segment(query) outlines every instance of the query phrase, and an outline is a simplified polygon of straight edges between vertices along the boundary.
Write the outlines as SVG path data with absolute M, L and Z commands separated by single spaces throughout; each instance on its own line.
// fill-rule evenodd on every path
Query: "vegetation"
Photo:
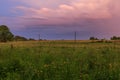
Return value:
M 35 39 L 31 38 L 29 38 L 29 41 L 35 41 Z
M 20 36 L 15 36 L 14 38 L 14 36 L 10 30 L 6 25 L 0 25 L 0 42 L 5 42 L 12 41 L 16 40 L 14 41 L 27 41 L 28 39 L 24 37 Z M 33 40 L 35 39 L 31 39 L 29 40 Z
M 1 25 L 0 28 L 0 41 L 3 42 L 12 41 L 14 36 L 10 31 L 8 27 L 4 25 Z
M 100 40 L 98 38 L 94 37 L 90 37 L 89 41 L 90 40 Z
M 35 39 L 31 38 L 28 39 L 24 37 L 20 36 L 18 36 L 18 35 L 14 37 L 14 36 L 10 30 L 6 25 L 0 25 L 0 42 L 14 41 L 35 41 Z M 107 40 L 103 39 L 99 40 L 98 38 L 94 37 L 90 37 L 89 40 L 93 40 L 91 41 L 95 42 L 93 41 L 97 42 L 95 41 L 99 42 L 103 42 Z M 109 39 L 113 40 L 120 40 L 120 37 L 114 36 Z M 41 38 L 40 41 L 42 40 Z
M 91 43 L 91 41 L 76 41 L 76 44 L 74 44 L 74 41 L 67 41 L 63 40 L 65 41 L 36 41 L 18 42 L 0 43 L 0 80 L 120 80 L 120 53 L 120 42 L 116 42 L 116 44 L 114 44 L 111 40 L 111 43 Z
M 16 41 L 27 41 L 28 39 L 24 37 L 20 36 L 15 36 L 14 39 Z
M 20 36 L 14 36 L 10 31 L 8 27 L 4 25 L 0 25 L 0 41 L 2 42 L 6 42 L 8 43 L 0 43 L 0 80 L 120 80 L 120 54 L 120 41 L 119 37 L 113 36 L 110 41 L 104 40 L 106 39 L 100 40 L 97 39 L 99 38 L 91 37 L 90 36 L 90 40 L 86 41 L 76 41 L 76 43 L 73 41 L 65 41 L 67 40 L 58 41 L 40 40 L 36 41 L 30 37 L 29 41 L 27 38 Z M 18 42 L 7 42 L 8 41 L 12 41 L 14 40 Z M 113 40 L 117 40 L 118 41 L 113 41 Z
M 114 36 L 110 38 L 112 39 L 110 40 L 120 40 L 120 37 Z

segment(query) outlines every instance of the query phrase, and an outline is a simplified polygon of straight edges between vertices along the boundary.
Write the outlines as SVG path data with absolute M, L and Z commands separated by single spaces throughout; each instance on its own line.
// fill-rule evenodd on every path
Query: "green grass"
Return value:
M 4 43 L 0 43 L 0 80 L 120 80 L 120 42 L 106 42 L 108 43 L 102 42 L 92 42 L 92 43 L 89 41 L 77 41 L 77 43 L 75 45 L 73 41 L 34 41 L 28 42 L 30 41 L 26 42 L 18 42 Z M 13 47 L 10 46 L 13 45 Z

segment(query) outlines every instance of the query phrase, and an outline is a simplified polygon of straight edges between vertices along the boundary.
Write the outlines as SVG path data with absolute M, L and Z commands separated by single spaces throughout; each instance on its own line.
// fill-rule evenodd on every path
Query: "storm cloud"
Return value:
M 119 0 L 63 0 L 46 0 L 42 1 L 38 0 L 34 1 L 35 0 L 20 0 L 22 1 L 14 0 L 8 0 L 12 2 L 10 3 L 15 5 L 10 7 L 8 9 L 10 8 L 9 15 L 6 14 L 5 16 L 0 15 L 1 20 L 0 23 L 9 25 L 15 33 L 19 31 L 24 31 L 23 33 L 27 34 L 28 32 L 32 34 L 33 33 L 37 34 L 39 33 L 53 35 L 50 37 L 55 38 L 61 36 L 64 38 L 71 35 L 76 30 L 81 37 L 79 38 L 87 38 L 90 36 L 107 37 L 109 37 L 115 35 L 120 35 L 120 25 L 119 20 L 120 22 L 120 17 Z M 67 34 L 69 33 L 70 35 Z

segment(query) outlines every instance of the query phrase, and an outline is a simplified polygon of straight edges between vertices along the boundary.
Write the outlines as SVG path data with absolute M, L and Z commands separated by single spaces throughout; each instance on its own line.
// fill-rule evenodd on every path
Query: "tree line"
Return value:
M 6 25 L 0 25 L 0 42 L 14 41 L 23 41 L 32 40 L 36 40 L 31 38 L 30 39 L 24 38 L 26 37 L 18 36 L 19 35 L 15 36 Z
M 28 39 L 24 37 L 20 36 L 17 35 L 17 36 L 14 35 L 6 25 L 0 25 L 0 42 L 14 41 L 23 41 L 34 40 L 36 40 L 32 38 Z M 114 36 L 109 39 L 113 40 L 120 40 L 120 37 Z M 89 40 L 100 40 L 98 38 L 94 37 L 90 37 Z M 106 39 L 101 39 L 104 40 Z
M 111 40 L 120 40 L 120 37 L 114 36 L 109 39 Z M 99 39 L 96 37 L 90 37 L 89 40 L 100 40 L 100 39 Z M 106 39 L 102 39 L 101 40 L 105 40 Z

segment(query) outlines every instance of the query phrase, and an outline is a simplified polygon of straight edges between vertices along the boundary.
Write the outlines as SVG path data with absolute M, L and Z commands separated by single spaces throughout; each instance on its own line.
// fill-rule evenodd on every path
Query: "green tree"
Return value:
M 89 40 L 98 40 L 98 38 L 92 37 L 90 37 Z
M 15 36 L 14 39 L 16 41 L 27 41 L 28 39 L 24 37 L 20 36 Z
M 31 38 L 29 38 L 29 41 L 35 41 L 35 39 Z
M 112 39 L 110 40 L 120 40 L 120 37 L 114 36 L 110 38 Z
M 10 31 L 8 27 L 5 25 L 0 25 L 0 42 L 4 42 L 11 41 L 13 40 L 14 36 Z

